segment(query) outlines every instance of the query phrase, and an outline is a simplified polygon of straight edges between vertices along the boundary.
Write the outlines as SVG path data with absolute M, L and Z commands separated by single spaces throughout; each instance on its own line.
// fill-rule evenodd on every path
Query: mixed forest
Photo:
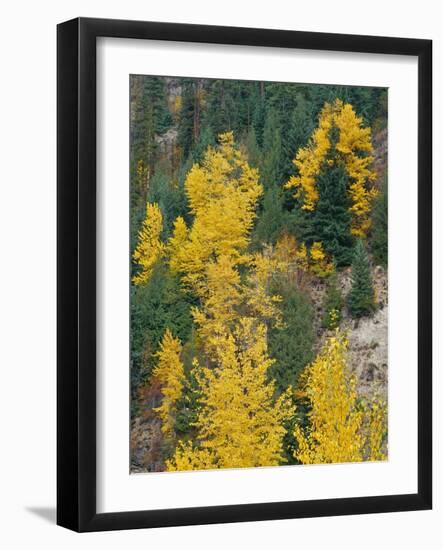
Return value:
M 386 460 L 388 451 L 387 398 L 387 281 L 388 247 L 387 141 L 387 90 L 383 88 L 142 76 L 130 76 L 131 367 L 131 472 L 146 472 Z

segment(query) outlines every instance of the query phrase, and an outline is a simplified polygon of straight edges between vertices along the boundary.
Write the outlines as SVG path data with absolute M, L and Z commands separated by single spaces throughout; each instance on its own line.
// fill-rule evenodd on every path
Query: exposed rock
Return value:
M 378 395 L 383 398 L 387 399 L 388 367 L 388 286 L 387 274 L 383 267 L 375 266 L 372 270 L 375 298 L 377 310 L 372 317 L 357 319 L 351 318 L 345 306 L 343 310 L 340 328 L 347 333 L 349 341 L 349 358 L 351 367 L 357 377 L 357 387 L 360 394 L 368 397 Z M 310 288 L 310 294 L 314 304 L 315 328 L 319 336 L 316 351 L 320 350 L 325 338 L 332 333 L 321 326 L 324 313 L 322 306 L 326 286 L 325 282 L 320 282 Z M 347 268 L 339 273 L 338 283 L 345 301 L 351 287 L 351 269 Z
M 162 436 L 161 433 L 161 424 L 159 420 L 153 418 L 145 420 L 145 419 L 138 417 L 133 422 L 131 429 L 131 473 L 149 472 L 164 471 L 164 465 L 162 460 L 161 447 Z

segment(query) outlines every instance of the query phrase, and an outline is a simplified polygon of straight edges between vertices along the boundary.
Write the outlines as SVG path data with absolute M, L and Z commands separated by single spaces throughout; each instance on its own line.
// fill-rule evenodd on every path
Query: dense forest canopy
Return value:
M 387 457 L 386 384 L 371 382 L 367 368 L 363 387 L 348 349 L 359 326 L 371 328 L 386 303 L 376 285 L 386 280 L 387 258 L 387 89 L 377 88 L 143 76 L 134 74 L 131 78 L 130 115 L 131 258 L 131 317 L 132 471 L 152 471 L 374 460 Z M 384 349 L 386 343 L 373 342 L 373 349 Z

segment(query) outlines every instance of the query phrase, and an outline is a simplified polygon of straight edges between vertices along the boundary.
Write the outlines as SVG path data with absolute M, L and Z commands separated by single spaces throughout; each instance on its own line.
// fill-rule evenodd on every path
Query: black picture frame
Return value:
M 430 40 L 334 34 L 151 22 L 80 18 L 58 24 L 57 35 L 58 60 L 57 129 L 58 233 L 57 348 L 57 524 L 78 532 L 295 518 L 431 509 L 432 502 L 432 217 L 432 44 Z M 414 494 L 220 506 L 111 513 L 96 513 L 96 251 L 96 41 L 97 37 L 107 37 L 273 47 L 331 51 L 406 55 L 418 57 L 418 396 L 418 492 Z

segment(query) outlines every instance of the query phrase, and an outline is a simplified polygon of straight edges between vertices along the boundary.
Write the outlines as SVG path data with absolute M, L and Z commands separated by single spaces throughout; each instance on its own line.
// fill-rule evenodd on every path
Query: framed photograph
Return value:
M 80 18 L 58 25 L 58 524 L 76 532 L 430 509 L 432 505 L 431 251 L 432 127 L 432 43 L 428 40 Z

